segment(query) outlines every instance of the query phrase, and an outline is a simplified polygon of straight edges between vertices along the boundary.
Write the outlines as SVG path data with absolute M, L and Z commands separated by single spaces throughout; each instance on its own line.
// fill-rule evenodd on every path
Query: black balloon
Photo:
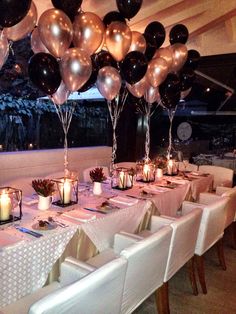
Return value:
M 148 24 L 144 32 L 144 35 L 146 40 L 148 44 L 157 48 L 160 48 L 163 43 L 164 43 L 166 34 L 164 26 L 159 22 L 155 21 Z
M 31 0 L 1 0 L 0 3 L 0 26 L 1 28 L 14 26 L 15 25 L 21 21 L 27 14 L 30 8 L 31 4 Z
M 124 17 L 128 19 L 130 19 L 136 15 L 140 9 L 142 4 L 142 0 L 116 0 L 117 7 L 119 11 L 122 15 Z
M 171 44 L 172 45 L 176 43 L 180 43 L 185 44 L 187 42 L 189 34 L 188 30 L 186 26 L 182 24 L 178 24 L 171 28 L 169 35 L 169 39 Z
M 117 68 L 117 63 L 110 53 L 106 51 L 103 50 L 101 51 L 95 55 L 95 63 L 99 70 L 100 68 L 107 66 L 111 66 Z
M 120 63 L 120 67 L 122 75 L 126 81 L 130 84 L 133 84 L 141 80 L 144 76 L 146 74 L 148 63 L 147 59 L 144 54 L 138 51 L 132 51 L 126 55 L 125 59 Z
M 63 11 L 71 18 L 72 18 L 77 14 L 80 7 L 82 3 L 82 0 L 51 0 L 54 7 Z
M 37 87 L 48 95 L 51 95 L 55 93 L 59 86 L 61 82 L 61 79 L 59 65 L 56 59 L 51 55 L 47 53 L 37 53 L 30 58 L 28 68 L 28 72 L 30 80 L 34 83 Z
M 159 91 L 162 98 L 165 94 L 166 95 L 170 97 L 174 97 L 176 94 L 180 93 L 181 83 L 180 85 L 180 80 L 179 76 L 173 73 L 169 73 L 167 76 L 167 77 L 163 83 L 159 85 Z
M 192 49 L 188 51 L 188 55 L 187 60 L 184 66 L 184 67 L 188 67 L 193 69 L 194 71 L 197 68 L 199 60 L 200 60 L 200 53 L 197 51 Z
M 110 12 L 109 12 L 104 16 L 103 21 L 104 25 L 107 26 L 113 22 L 116 21 L 122 22 L 126 24 L 126 20 L 125 19 L 121 14 L 121 13 L 116 11 L 112 11 Z
M 180 76 L 180 80 L 181 88 L 180 86 L 181 91 L 183 91 L 187 90 L 192 87 L 194 81 L 196 77 L 196 75 L 192 68 L 185 68 L 181 71 Z
M 162 95 L 161 98 L 162 105 L 166 108 L 171 110 L 175 109 L 179 102 L 180 98 L 180 92 L 176 93 L 176 94 L 171 96 L 166 94 Z

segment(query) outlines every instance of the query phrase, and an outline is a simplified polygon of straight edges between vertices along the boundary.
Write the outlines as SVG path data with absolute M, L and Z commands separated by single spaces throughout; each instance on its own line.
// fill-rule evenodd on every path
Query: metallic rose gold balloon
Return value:
M 13 26 L 8 28 L 5 28 L 4 31 L 6 34 L 8 39 L 15 41 L 19 40 L 25 37 L 29 34 L 31 33 L 35 26 L 37 21 L 37 9 L 33 1 L 32 0 L 30 9 L 27 14 L 20 22 Z
M 61 81 L 61 83 L 56 92 L 51 96 L 49 96 L 55 104 L 60 105 L 64 104 L 67 100 L 70 94 L 70 92 L 66 87 L 63 81 Z
M 115 98 L 119 92 L 121 87 L 121 78 L 118 71 L 114 68 L 110 66 L 106 66 L 102 68 L 99 71 L 96 84 L 99 91 L 104 98 L 110 101 L 111 100 Z
M 9 53 L 9 44 L 6 36 L 3 31 L 2 33 L 1 31 L 0 36 L 0 70 L 6 61 L 8 57 Z
M 183 66 L 185 63 L 187 59 L 188 53 L 187 47 L 183 44 L 179 43 L 175 43 L 177 44 L 174 44 L 169 48 L 172 52 L 173 63 L 172 64 L 172 71 L 175 72 L 179 71 Z
M 157 49 L 152 59 L 161 58 L 162 58 L 167 62 L 169 70 L 173 69 L 172 68 L 173 57 L 172 56 L 172 51 L 168 48 L 170 47 L 165 47 L 167 48 L 161 48 Z
M 126 83 L 127 88 L 132 95 L 138 98 L 141 98 L 144 94 L 146 90 L 148 85 L 147 80 L 145 75 L 140 81 L 132 85 L 131 85 L 128 83 Z
M 113 22 L 107 27 L 106 34 L 106 46 L 108 50 L 114 58 L 117 61 L 121 61 L 126 55 L 130 47 L 132 38 L 132 33 L 128 26 L 124 23 L 120 22 Z
M 146 48 L 146 41 L 144 37 L 141 33 L 136 31 L 132 31 L 132 39 L 130 47 L 128 52 L 135 51 L 139 51 L 143 53 L 145 52 Z
M 40 38 L 38 28 L 35 28 L 32 33 L 31 36 L 31 49 L 32 49 L 34 53 L 38 53 L 42 52 L 49 53 L 48 49 L 45 47 Z
M 62 11 L 54 9 L 49 9 L 42 14 L 39 19 L 38 26 L 40 37 L 43 43 L 52 55 L 58 58 L 63 56 L 65 52 L 69 47 L 72 41 L 73 35 L 73 27 L 71 22 L 68 16 Z
M 149 103 L 151 104 L 157 101 L 159 102 L 160 101 L 160 97 L 159 90 L 157 87 L 155 88 L 150 85 L 147 88 L 147 89 L 144 95 L 144 99 Z
M 86 82 L 89 78 L 91 74 L 92 70 L 92 64 L 90 56 L 83 49 L 77 48 L 69 48 L 65 53 L 62 58 L 60 62 L 60 69 L 62 78 L 66 86 L 69 91 L 75 91 L 81 88 Z
M 160 85 L 165 79 L 168 73 L 168 65 L 166 61 L 162 58 L 155 58 L 157 59 L 152 59 L 149 63 L 148 68 L 146 73 L 147 81 L 154 87 L 156 87 Z
M 105 33 L 105 27 L 101 19 L 95 14 L 91 12 L 85 12 L 77 15 L 76 16 L 74 20 L 73 25 L 74 33 L 73 42 L 76 47 L 84 49 L 89 55 L 92 55 L 100 46 L 103 40 Z

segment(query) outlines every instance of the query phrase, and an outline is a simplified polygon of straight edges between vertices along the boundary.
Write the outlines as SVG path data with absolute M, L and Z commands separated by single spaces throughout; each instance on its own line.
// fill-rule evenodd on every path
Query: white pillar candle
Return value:
M 159 168 L 157 168 L 156 173 L 156 175 L 157 179 L 161 179 L 163 176 L 163 170 Z
M 119 188 L 125 188 L 126 186 L 126 175 L 124 171 L 120 171 L 119 176 Z
M 10 218 L 11 210 L 11 200 L 7 193 L 6 194 L 3 190 L 3 194 L 0 195 L 0 220 L 5 221 L 9 219 Z
M 133 180 L 132 175 L 128 174 L 127 176 L 127 180 L 126 185 L 128 187 L 132 187 L 132 178 Z
M 171 159 L 169 160 L 168 161 L 167 170 L 167 174 L 170 175 L 174 174 L 173 173 L 173 160 Z
M 149 181 L 150 179 L 150 168 L 148 164 L 145 164 L 143 168 L 143 180 L 145 181 Z
M 71 199 L 72 186 L 70 181 L 66 179 L 63 182 L 61 189 L 61 193 L 63 204 L 67 204 L 70 203 Z

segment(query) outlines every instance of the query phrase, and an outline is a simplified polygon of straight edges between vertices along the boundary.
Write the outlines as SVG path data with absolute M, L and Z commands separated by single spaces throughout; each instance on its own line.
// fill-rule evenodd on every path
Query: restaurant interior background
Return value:
M 196 4 L 191 1 L 171 1 L 167 5 L 161 0 L 159 4 L 154 1 L 143 1 L 143 17 L 141 11 L 130 23 L 134 29 L 139 29 L 148 24 L 148 20 L 158 20 L 163 23 L 167 32 L 167 39 L 169 28 L 178 23 L 182 23 L 187 26 L 190 36 L 186 45 L 188 49 L 197 49 L 201 55 L 197 70 L 201 74 L 197 74 L 191 92 L 180 101 L 174 118 L 172 131 L 175 149 L 183 151 L 188 158 L 201 153 L 213 153 L 220 154 L 234 149 L 236 145 L 236 112 L 235 108 L 236 96 L 232 91 L 236 85 L 236 69 L 235 34 L 234 26 L 235 21 L 233 1 L 229 1 L 222 9 L 223 1 L 200 1 Z M 12 44 L 9 57 L 0 72 L 0 151 L 12 151 L 32 149 L 43 149 L 63 147 L 64 136 L 61 125 L 51 101 L 42 99 L 45 95 L 30 82 L 27 71 L 29 58 L 33 55 L 30 45 L 30 35 L 28 37 Z M 111 124 L 105 99 L 93 99 L 74 99 L 68 102 L 76 103 L 76 108 L 68 134 L 68 147 L 108 145 L 112 145 Z M 144 157 L 145 148 L 144 146 L 146 125 L 144 115 L 140 114 L 137 109 L 141 101 L 129 95 L 119 121 L 117 137 L 118 141 L 117 161 L 128 160 L 138 160 Z M 168 145 L 168 135 L 169 121 L 165 110 L 158 106 L 151 120 L 151 138 L 150 153 L 151 157 L 158 153 L 165 153 Z M 189 138 L 180 140 L 176 132 L 181 122 L 187 122 L 191 125 L 192 133 Z M 84 5 L 90 5 L 91 11 L 97 12 L 92 1 L 84 1 Z M 150 16 L 150 10 L 159 5 L 161 10 Z M 103 4 L 102 9 L 98 8 L 98 15 L 103 16 L 106 9 Z M 39 1 L 35 1 L 36 5 L 40 7 Z M 209 21 L 204 19 L 207 13 Z M 49 1 L 42 1 L 48 5 Z

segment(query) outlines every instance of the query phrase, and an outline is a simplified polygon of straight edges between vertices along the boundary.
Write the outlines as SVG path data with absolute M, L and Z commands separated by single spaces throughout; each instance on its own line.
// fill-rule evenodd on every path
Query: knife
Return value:
M 41 235 L 43 234 L 38 233 L 26 228 L 22 227 L 16 227 L 17 230 L 21 232 L 26 233 L 38 238 L 44 235 Z
M 83 208 L 83 209 L 93 212 L 95 212 L 103 214 L 107 214 L 107 212 L 101 211 L 96 209 L 90 208 Z

